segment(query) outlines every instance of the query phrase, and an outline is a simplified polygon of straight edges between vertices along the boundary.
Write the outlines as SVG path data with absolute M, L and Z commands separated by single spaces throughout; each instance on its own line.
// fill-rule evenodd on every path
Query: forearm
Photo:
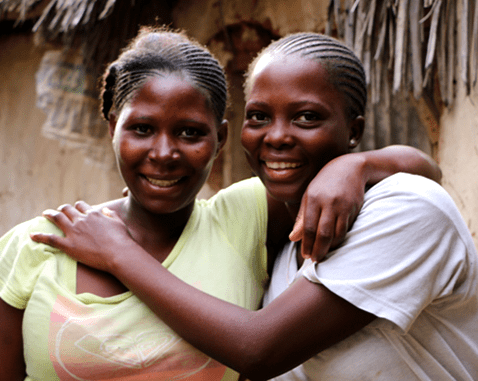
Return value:
M 439 167 L 433 159 L 418 149 L 409 146 L 399 145 L 393 145 L 377 150 L 361 152 L 351 155 L 359 155 L 363 157 L 364 161 L 364 180 L 367 184 L 372 185 L 380 181 L 389 176 L 399 172 L 403 172 L 420 175 L 428 178 L 436 182 L 440 183 L 442 175 Z
M 132 291 L 158 316 L 168 325 L 187 341 L 208 355 L 242 373 L 247 370 L 247 364 L 248 348 L 253 348 L 253 328 L 249 323 L 252 317 L 252 312 L 229 303 L 222 301 L 188 285 L 167 271 L 162 265 L 139 246 L 132 243 L 125 248 L 130 254 L 116 258 L 117 262 L 111 266 L 110 272 L 114 275 Z
M 111 272 L 140 298 L 158 316 L 189 343 L 213 358 L 254 380 L 264 380 L 291 369 L 320 351 L 350 335 L 371 321 L 373 316 L 357 309 L 322 287 L 302 279 L 300 284 L 296 284 L 266 308 L 258 311 L 249 311 L 211 296 L 186 284 L 171 274 L 158 262 L 139 247 L 132 248 L 128 245 L 127 250 L 135 250 L 134 255 L 123 256 L 120 262 L 115 263 Z

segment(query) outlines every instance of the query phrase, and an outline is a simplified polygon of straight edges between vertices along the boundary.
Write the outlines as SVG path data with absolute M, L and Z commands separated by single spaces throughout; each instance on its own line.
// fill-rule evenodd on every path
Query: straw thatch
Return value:
M 455 66 L 459 64 L 460 79 L 464 84 L 468 92 L 476 86 L 478 67 L 478 1 L 474 0 L 330 0 L 328 32 L 335 28 L 337 35 L 344 39 L 349 46 L 353 47 L 365 64 L 368 81 L 371 87 L 371 99 L 375 104 L 381 98 L 383 83 L 383 70 L 389 71 L 392 77 L 392 88 L 395 93 L 403 88 L 410 89 L 418 100 L 425 92 L 429 96 L 433 95 L 434 76 L 436 72 L 441 99 L 446 106 L 452 106 L 454 95 Z M 461 28 L 456 34 L 457 27 Z
M 443 106 L 452 108 L 455 97 L 455 84 L 460 80 L 468 93 L 476 87 L 478 71 L 478 0 L 329 0 L 328 20 L 325 32 L 344 40 L 358 55 L 365 65 L 370 97 L 367 113 L 367 135 L 363 140 L 360 149 L 370 149 L 392 144 L 410 144 L 430 153 L 428 146 L 432 144 L 432 152 L 436 154 L 439 129 L 439 121 Z M 0 21 L 5 18 L 14 19 L 19 23 L 28 18 L 35 19 L 33 30 L 37 40 L 58 43 L 67 49 L 74 47 L 85 67 L 81 71 L 102 72 L 104 63 L 113 60 L 127 40 L 136 34 L 139 24 L 170 24 L 172 11 L 177 3 L 173 0 L 0 0 Z M 61 115 L 74 109 L 73 104 L 86 104 L 73 99 L 75 95 L 66 93 L 59 98 L 54 98 L 52 88 L 48 105 L 67 104 L 62 110 L 49 110 L 50 115 Z M 93 125 L 86 120 L 80 135 L 73 129 L 62 132 L 63 136 L 72 136 L 67 139 L 77 143 L 79 135 L 86 142 L 85 146 L 91 147 Z M 43 71 L 66 82 L 70 79 L 65 68 L 72 68 L 68 61 L 59 59 L 55 69 Z M 221 13 L 221 20 L 210 19 L 216 26 L 218 35 L 229 27 Z M 223 2 L 236 0 L 203 0 L 205 4 L 213 3 L 222 10 Z M 69 98 L 71 103 L 54 101 Z M 267 29 L 271 25 L 261 25 Z M 81 110 L 87 110 L 83 105 Z
M 476 86 L 478 71 L 478 0 L 330 0 L 327 32 L 336 34 L 355 50 L 365 64 L 368 80 L 371 87 L 371 100 L 375 103 L 380 99 L 383 87 L 382 79 L 384 71 L 392 73 L 392 90 L 396 92 L 404 88 L 411 90 L 416 98 L 433 93 L 434 78 L 438 79 L 440 98 L 447 107 L 452 105 L 454 97 L 455 66 L 459 64 L 460 79 L 468 91 Z M 169 23 L 170 12 L 176 1 L 111 0 L 0 0 L 0 21 L 5 15 L 14 14 L 18 22 L 24 21 L 33 10 L 41 8 L 42 12 L 33 28 L 43 41 L 59 41 L 67 47 L 80 40 L 84 47 L 84 59 L 102 63 L 115 57 L 125 41 L 136 33 L 138 24 L 155 22 Z M 459 24 L 459 33 L 454 32 Z
M 0 20 L 9 16 L 15 17 L 18 23 L 25 21 L 30 14 L 36 15 L 35 9 L 41 8 L 41 12 L 34 25 L 32 30 L 36 35 L 38 42 L 60 43 L 65 49 L 81 46 L 85 63 L 92 62 L 96 66 L 115 59 L 125 42 L 136 34 L 139 24 L 170 23 L 170 11 L 173 0 L 135 0 L 44 0 L 40 1 L 28 0 L 0 0 Z

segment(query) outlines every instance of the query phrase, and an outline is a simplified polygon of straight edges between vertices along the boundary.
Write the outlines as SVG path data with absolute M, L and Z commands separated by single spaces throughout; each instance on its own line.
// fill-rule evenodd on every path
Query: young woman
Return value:
M 247 308 L 257 308 L 260 302 L 262 285 L 266 278 L 266 199 L 260 182 L 232 188 L 212 202 L 195 202 L 196 195 L 208 177 L 214 160 L 225 142 L 227 125 L 223 120 L 227 92 L 223 70 L 207 50 L 178 33 L 145 29 L 108 69 L 104 77 L 103 112 L 108 121 L 118 167 L 130 191 L 129 197 L 107 202 L 103 206 L 115 211 L 128 228 L 130 235 L 150 256 L 189 283 L 216 296 Z M 53 225 L 42 217 L 17 226 L 4 236 L 0 244 L 0 380 L 52 380 L 105 379 L 237 379 L 237 374 L 209 358 L 179 338 L 114 277 L 80 264 L 55 250 L 31 241 L 28 232 L 60 233 Z M 238 243 L 239 232 L 244 235 L 245 242 Z M 207 250 L 208 257 L 196 255 Z
M 119 168 L 129 190 L 127 198 L 108 202 L 79 217 L 84 223 L 77 224 L 68 235 L 85 241 L 84 250 L 101 250 L 101 240 L 112 240 L 125 252 L 133 252 L 131 268 L 140 279 L 149 277 L 148 272 L 158 265 L 200 290 L 226 301 L 248 309 L 256 308 L 262 295 L 262 284 L 266 279 L 265 240 L 267 231 L 269 248 L 278 247 L 288 236 L 282 233 L 291 228 L 293 219 L 282 213 L 293 203 L 265 191 L 259 180 L 251 179 L 223 191 L 210 201 L 195 201 L 195 196 L 207 177 L 214 159 L 225 141 L 227 124 L 223 121 L 226 91 L 223 72 L 208 52 L 176 33 L 145 30 L 108 69 L 104 79 L 103 110 L 109 124 Z M 125 289 L 122 279 L 77 263 L 62 252 L 28 240 L 30 233 L 37 241 L 54 239 L 61 232 L 44 219 L 39 218 L 16 227 L 0 240 L 0 352 L 2 359 L 0 379 L 46 379 L 50 380 L 105 379 L 184 379 L 193 380 L 236 379 L 237 374 L 211 359 L 180 339 L 134 295 Z M 389 150 L 355 156 L 334 167 L 346 172 L 351 169 L 348 184 L 359 183 L 359 199 L 366 179 L 376 180 L 402 168 L 402 157 L 410 158 L 412 162 L 404 165 L 428 173 L 436 173 L 421 156 L 401 148 L 398 154 Z M 295 161 L 269 157 L 266 165 L 284 177 L 291 168 L 303 171 L 313 178 L 320 167 L 310 170 L 309 158 L 304 156 Z M 104 222 L 100 212 L 104 208 L 110 210 L 118 220 L 105 219 L 121 229 L 96 230 L 94 235 L 90 229 Z M 60 213 L 50 217 L 54 221 L 77 211 L 65 205 Z M 315 191 L 309 192 L 309 204 L 321 204 L 314 195 Z M 348 217 L 343 222 L 331 224 L 345 230 Z M 359 127 L 351 137 L 358 141 L 361 131 Z M 308 111 L 297 119 L 308 123 Z M 150 273 L 153 281 L 160 279 L 156 273 Z M 382 158 L 380 170 L 372 170 Z

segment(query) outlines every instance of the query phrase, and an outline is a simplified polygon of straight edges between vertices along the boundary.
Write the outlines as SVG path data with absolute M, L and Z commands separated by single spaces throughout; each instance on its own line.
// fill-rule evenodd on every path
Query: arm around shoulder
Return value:
M 366 169 L 367 183 L 370 185 L 374 184 L 395 173 L 402 172 L 419 175 L 426 177 L 438 183 L 441 183 L 442 174 L 441 170 L 436 162 L 428 155 L 416 148 L 404 145 L 391 145 L 377 150 L 360 153 L 366 159 Z

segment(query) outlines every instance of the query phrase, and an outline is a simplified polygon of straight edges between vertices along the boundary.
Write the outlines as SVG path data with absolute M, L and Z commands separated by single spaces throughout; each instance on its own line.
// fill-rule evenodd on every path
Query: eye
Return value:
M 246 115 L 247 120 L 253 123 L 263 123 L 267 121 L 268 119 L 267 115 L 265 113 L 257 111 L 250 111 L 252 112 L 248 112 Z
M 145 135 L 151 132 L 152 128 L 149 125 L 145 124 L 137 124 L 132 127 L 132 128 L 134 131 L 140 135 Z
M 320 120 L 320 116 L 316 113 L 312 112 L 304 112 L 296 118 L 296 121 L 301 122 L 312 122 Z
M 186 127 L 180 132 L 179 136 L 182 137 L 191 138 L 201 136 L 205 135 L 204 134 L 202 131 L 196 128 L 190 127 Z

